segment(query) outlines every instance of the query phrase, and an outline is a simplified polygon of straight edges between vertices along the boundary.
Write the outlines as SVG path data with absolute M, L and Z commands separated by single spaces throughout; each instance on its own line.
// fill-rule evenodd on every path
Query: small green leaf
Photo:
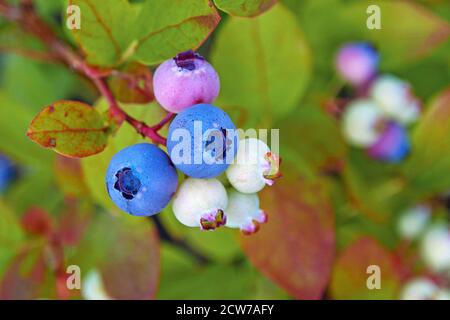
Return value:
M 307 181 L 293 169 L 284 163 L 283 170 L 286 174 L 273 187 L 264 189 L 260 195 L 261 207 L 268 215 L 270 221 L 262 226 L 256 234 L 249 236 L 244 236 L 242 240 L 243 248 L 247 256 L 258 269 L 294 297 L 300 299 L 321 299 L 328 284 L 335 248 L 334 218 L 329 198 L 325 188 L 320 181 Z
M 393 254 L 369 237 L 365 237 L 357 240 L 348 247 L 338 256 L 334 266 L 330 288 L 330 294 L 333 299 L 382 299 L 389 300 L 397 298 L 397 293 L 401 284 L 401 267 Z M 372 265 L 380 267 L 381 288 L 372 290 L 367 287 L 368 277 L 377 277 L 373 272 L 367 273 L 368 267 Z
M 249 113 L 268 124 L 272 118 L 280 118 L 286 115 L 297 106 L 301 97 L 304 92 L 310 76 L 311 58 L 308 46 L 294 16 L 283 5 L 277 5 L 267 13 L 254 19 L 230 18 L 221 29 L 213 49 L 212 61 L 221 78 L 221 91 L 218 104 L 225 109 L 235 106 L 241 106 L 247 109 Z
M 261 14 L 270 9 L 278 0 L 214 0 L 217 7 L 221 10 L 235 16 L 246 17 L 253 17 Z
M 72 101 L 59 101 L 45 108 L 35 117 L 30 126 L 27 133 L 28 137 L 35 142 L 46 148 L 50 148 L 59 153 L 70 157 L 79 158 L 85 157 L 99 153 L 106 147 L 109 128 L 103 116 L 98 113 L 95 109 L 88 105 L 80 102 Z
M 220 20 L 220 16 L 212 4 L 210 0 L 147 0 L 144 4 L 135 24 L 138 43 L 135 56 L 141 62 L 145 64 L 155 64 L 174 56 L 179 52 L 197 48 L 201 45 L 217 26 Z

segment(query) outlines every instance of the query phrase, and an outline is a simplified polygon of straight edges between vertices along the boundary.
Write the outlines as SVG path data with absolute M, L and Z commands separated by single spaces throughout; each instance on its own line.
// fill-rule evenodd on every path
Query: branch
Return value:
M 53 31 L 35 12 L 33 8 L 25 0 L 22 5 L 16 6 L 8 5 L 5 0 L 0 0 L 0 15 L 2 15 L 7 19 L 19 25 L 24 31 L 33 35 L 42 41 L 48 48 L 54 57 L 77 72 L 85 76 L 93 82 L 99 91 L 106 99 L 109 105 L 109 113 L 112 118 L 119 126 L 125 121 L 134 127 L 139 134 L 150 139 L 155 143 L 165 145 L 167 140 L 158 133 L 171 119 L 173 115 L 169 113 L 161 122 L 153 126 L 149 126 L 145 123 L 136 119 L 129 115 L 120 107 L 104 79 L 111 74 L 111 70 L 106 70 L 97 68 L 90 65 L 70 47 L 60 40 Z
M 150 217 L 150 218 L 154 223 L 158 231 L 161 240 L 165 241 L 189 253 L 196 259 L 199 264 L 203 265 L 209 263 L 210 259 L 205 256 L 187 243 L 181 239 L 173 237 L 167 230 L 162 223 L 158 215 L 155 215 Z

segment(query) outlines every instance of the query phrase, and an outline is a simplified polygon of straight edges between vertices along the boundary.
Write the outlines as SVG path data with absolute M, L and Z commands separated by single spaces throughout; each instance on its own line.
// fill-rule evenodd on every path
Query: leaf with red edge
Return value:
M 260 230 L 256 234 L 242 238 L 242 243 L 245 253 L 256 267 L 293 296 L 299 299 L 320 299 L 323 295 L 329 279 L 335 247 L 334 220 L 333 214 L 326 191 L 321 183 L 305 181 L 293 170 L 289 170 L 289 174 L 285 174 L 273 187 L 264 189 L 260 195 L 261 207 L 270 216 L 267 224 L 262 225 Z M 283 163 L 285 172 L 286 167 Z
M 138 40 L 135 56 L 139 61 L 147 65 L 158 63 L 176 55 L 177 53 L 191 49 L 197 49 L 204 42 L 217 26 L 221 18 L 214 6 L 210 0 L 147 0 L 142 6 L 141 10 L 135 24 L 136 32 Z
M 214 0 L 217 7 L 221 10 L 231 15 L 242 17 L 254 17 L 263 13 L 271 8 L 278 0 Z
M 143 104 L 148 103 L 154 100 L 153 87 L 153 82 L 152 73 L 148 67 L 135 62 L 126 65 L 121 71 L 115 71 L 112 77 L 108 82 L 112 92 L 117 100 L 123 103 L 130 103 Z
M 402 273 L 403 269 L 398 258 L 392 253 L 382 246 L 374 239 L 368 237 L 364 237 L 357 240 L 341 252 L 336 260 L 332 275 L 332 280 L 330 286 L 330 296 L 335 299 L 395 299 L 403 278 Z M 374 272 L 367 273 L 367 268 L 372 265 L 380 266 L 381 276 L 381 289 L 374 289 L 370 290 L 367 286 L 367 280 Z
M 28 137 L 35 142 L 46 148 L 50 148 L 59 153 L 70 157 L 79 158 L 85 157 L 96 154 L 104 150 L 107 143 L 109 128 L 104 117 L 98 113 L 95 109 L 88 105 L 80 102 L 61 100 L 43 109 L 33 120 L 27 132 Z

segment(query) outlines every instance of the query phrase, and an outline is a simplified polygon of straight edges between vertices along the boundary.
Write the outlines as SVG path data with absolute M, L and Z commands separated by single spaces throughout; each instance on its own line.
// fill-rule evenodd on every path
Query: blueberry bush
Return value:
M 269 0 L 0 0 L 0 299 L 450 299 L 450 8 L 449 1 Z M 276 141 L 229 135 L 235 128 L 276 129 L 279 134 L 279 153 L 271 150 Z M 208 155 L 210 162 L 180 163 L 175 158 L 178 129 L 185 129 L 191 138 L 181 156 Z M 193 139 L 196 120 L 203 124 L 201 134 L 211 133 L 198 147 Z M 379 19 L 379 27 L 371 28 L 372 19 Z M 229 158 L 243 161 L 229 164 L 222 161 Z

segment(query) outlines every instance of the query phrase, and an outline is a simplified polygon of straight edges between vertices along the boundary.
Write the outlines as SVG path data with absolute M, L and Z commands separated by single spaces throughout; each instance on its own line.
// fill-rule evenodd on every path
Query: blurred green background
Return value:
M 423 262 L 417 260 L 417 243 L 405 244 L 395 230 L 399 214 L 424 201 L 432 207 L 434 221 L 449 222 L 449 212 L 445 202 L 450 186 L 450 3 L 444 0 L 416 1 L 306 0 L 282 0 L 256 17 L 239 17 L 218 10 L 222 19 L 214 30 L 186 26 L 185 34 L 168 34 L 138 50 L 128 61 L 136 60 L 154 69 L 158 63 L 179 51 L 195 47 L 211 32 L 198 51 L 215 67 L 221 78 L 221 92 L 216 105 L 227 111 L 239 128 L 279 128 L 284 177 L 272 188 L 260 193 L 261 207 L 269 213 L 269 222 L 254 236 L 246 237 L 231 229 L 204 232 L 182 226 L 173 216 L 170 206 L 159 215 L 161 223 L 175 240 L 160 236 L 153 220 L 127 216 L 113 205 L 104 188 L 104 173 L 113 153 L 143 139 L 126 123 L 110 140 L 105 152 L 79 160 L 67 158 L 40 147 L 27 138 L 26 131 L 31 121 L 42 108 L 60 99 L 80 100 L 106 111 L 106 104 L 89 81 L 63 65 L 56 63 L 42 45 L 18 27 L 4 19 L 0 20 L 0 151 L 17 165 L 17 177 L 0 196 L 0 299 L 77 299 L 89 297 L 80 290 L 65 289 L 67 265 L 80 265 L 82 280 L 95 273 L 101 274 L 102 292 L 113 298 L 162 299 L 397 299 L 401 288 L 407 279 L 424 272 Z M 326 108 L 347 87 L 335 72 L 334 58 L 339 48 L 348 41 L 369 41 L 380 53 L 380 73 L 392 73 L 409 82 L 424 106 L 423 117 L 410 129 L 414 148 L 408 158 L 400 164 L 385 164 L 369 159 L 364 152 L 348 146 L 342 137 L 339 121 Z M 99 28 L 84 9 L 84 0 L 72 1 L 81 6 L 86 22 L 78 36 L 65 27 L 67 0 L 34 0 L 35 9 L 54 29 L 59 36 L 76 48 L 83 48 L 89 62 L 107 67 L 121 68 L 110 54 L 108 44 L 101 44 L 103 33 L 99 32 L 97 42 L 90 42 L 83 37 Z M 93 1 L 102 14 L 113 16 L 113 33 L 119 22 L 126 27 L 121 6 L 129 4 L 134 12 L 149 10 L 148 15 L 163 15 L 156 23 L 167 23 L 190 4 L 192 11 L 215 10 L 205 1 L 105 1 Z M 123 110 L 148 123 L 156 123 L 165 115 L 155 101 L 144 104 L 122 104 Z M 382 265 L 384 285 L 381 290 L 367 290 L 366 285 L 366 267 L 370 264 Z M 366 26 L 368 4 L 378 4 L 381 9 L 382 30 L 369 30 Z M 151 28 L 153 19 L 133 23 L 136 28 Z M 427 111 L 439 107 L 440 113 Z

